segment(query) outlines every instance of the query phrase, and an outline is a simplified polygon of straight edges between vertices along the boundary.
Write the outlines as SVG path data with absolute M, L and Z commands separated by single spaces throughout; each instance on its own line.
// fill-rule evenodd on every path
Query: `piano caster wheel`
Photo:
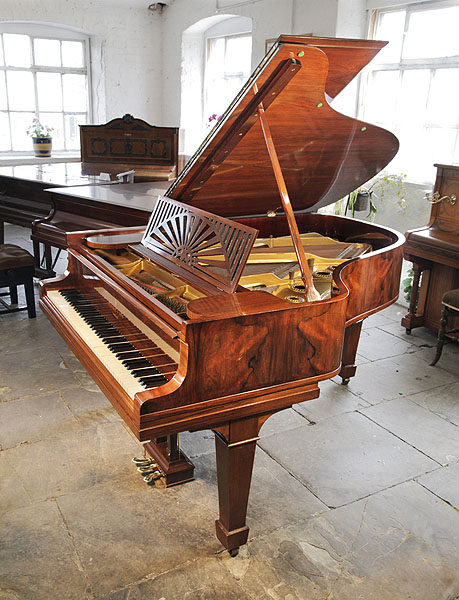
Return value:
M 348 385 L 350 381 L 350 378 L 342 378 L 342 385 Z
M 239 547 L 236 548 L 228 550 L 229 555 L 233 558 L 237 556 L 239 552 Z
M 409 335 L 411 335 L 411 331 L 413 330 L 407 328 L 406 330 L 406 334 Z

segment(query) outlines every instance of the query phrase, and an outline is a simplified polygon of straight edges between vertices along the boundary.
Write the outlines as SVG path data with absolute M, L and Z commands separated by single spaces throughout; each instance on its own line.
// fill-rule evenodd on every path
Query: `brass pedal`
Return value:
M 160 479 L 163 475 L 162 471 L 158 469 L 148 474 L 144 477 L 143 476 L 143 481 L 147 483 L 148 485 L 152 485 L 154 484 L 156 480 Z
M 144 456 L 142 457 L 136 457 L 132 458 L 132 462 L 138 466 L 145 466 L 154 463 L 154 459 L 150 457 Z
M 142 473 L 143 474 L 148 474 L 157 471 L 159 468 L 157 464 L 158 463 L 153 462 L 148 465 L 138 466 L 137 468 L 138 472 Z

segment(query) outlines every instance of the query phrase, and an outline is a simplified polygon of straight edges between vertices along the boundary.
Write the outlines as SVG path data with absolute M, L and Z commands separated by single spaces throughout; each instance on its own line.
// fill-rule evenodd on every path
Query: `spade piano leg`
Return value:
M 345 331 L 343 348 L 342 363 L 339 375 L 342 379 L 342 384 L 347 385 L 352 377 L 355 375 L 356 369 L 355 360 L 363 321 L 359 321 L 345 328 Z
M 269 415 L 262 418 L 252 417 L 231 422 L 227 425 L 214 431 L 215 435 L 219 502 L 219 518 L 216 522 L 216 534 L 219 540 L 232 556 L 236 555 L 239 547 L 247 542 L 249 529 L 246 523 L 246 514 L 256 445 L 260 428 Z

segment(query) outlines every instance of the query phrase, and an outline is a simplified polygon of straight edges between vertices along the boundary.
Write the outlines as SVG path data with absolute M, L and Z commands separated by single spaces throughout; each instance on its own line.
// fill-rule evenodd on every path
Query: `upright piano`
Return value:
M 216 536 L 232 555 L 248 538 L 246 514 L 255 448 L 262 425 L 273 413 L 319 396 L 319 382 L 340 374 L 345 383 L 356 373 L 354 362 L 362 319 L 393 303 L 398 296 L 403 237 L 395 231 L 369 223 L 312 211 L 339 199 L 372 177 L 389 162 L 399 148 L 396 138 L 387 131 L 337 113 L 328 103 L 386 43 L 373 41 L 281 36 L 177 179 L 155 205 L 147 227 L 68 234 L 69 266 L 66 275 L 41 283 L 40 306 L 137 437 L 162 468 L 167 485 L 192 479 L 192 465 L 177 444 L 178 432 L 212 429 L 215 433 L 220 516 L 216 522 Z
M 443 294 L 449 290 L 459 288 L 459 166 L 436 164 L 437 172 L 433 195 L 426 198 L 432 203 L 430 219 L 427 226 L 407 231 L 404 258 L 413 263 L 413 279 L 409 310 L 402 320 L 402 325 L 410 333 L 412 329 L 422 326 L 438 331 L 440 327 Z M 452 327 L 459 327 L 459 318 L 456 325 L 452 323 Z

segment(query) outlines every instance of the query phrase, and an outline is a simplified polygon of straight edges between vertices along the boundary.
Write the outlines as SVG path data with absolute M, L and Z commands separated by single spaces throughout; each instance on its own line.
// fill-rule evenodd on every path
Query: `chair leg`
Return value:
M 16 285 L 12 285 L 10 286 L 9 287 L 10 299 L 11 305 L 19 304 L 18 303 L 18 294 L 17 287 Z
M 442 312 L 440 327 L 438 335 L 436 354 L 433 361 L 430 364 L 430 366 L 434 366 L 438 361 L 441 355 L 445 339 L 445 334 L 447 322 L 448 314 L 448 308 L 444 305 Z
M 24 284 L 27 308 L 29 318 L 36 318 L 35 300 L 34 293 L 33 280 L 32 275 Z

